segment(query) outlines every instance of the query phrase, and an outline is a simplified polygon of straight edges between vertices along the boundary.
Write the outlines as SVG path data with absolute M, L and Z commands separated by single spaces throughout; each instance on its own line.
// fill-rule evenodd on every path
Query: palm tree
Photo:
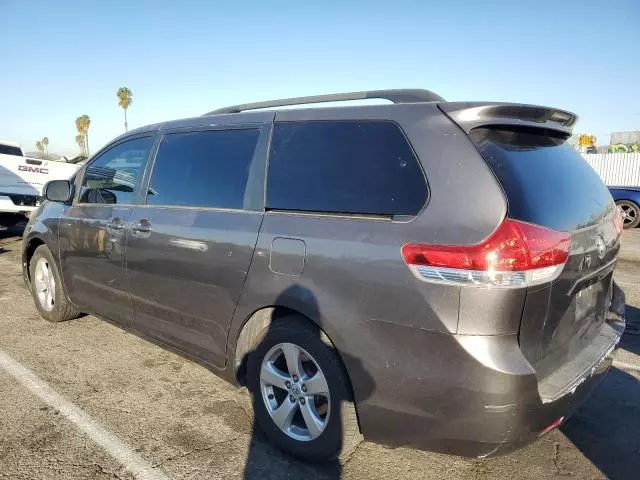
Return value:
M 42 143 L 46 150 L 46 154 L 48 155 L 48 147 L 49 141 L 48 137 L 45 136 L 42 140 Z
M 37 141 L 36 143 L 36 147 L 39 153 L 41 159 L 42 158 L 43 158 L 44 147 L 41 141 Z
M 78 133 L 83 136 L 83 140 L 85 153 L 88 157 L 89 155 L 88 130 L 90 126 L 91 121 L 88 115 L 84 114 L 84 115 L 77 117 L 75 122 Z
M 88 132 L 90 125 L 91 121 L 89 116 L 85 114 L 81 116 L 83 124 L 84 140 L 85 144 L 86 154 L 88 157 L 90 154 L 89 149 Z
M 118 103 L 120 107 L 124 109 L 125 127 L 125 131 L 128 131 L 127 114 L 127 108 L 131 105 L 132 101 L 132 93 L 130 89 L 126 87 L 120 87 L 117 92 Z
M 76 137 L 76 142 L 81 148 L 83 154 L 85 154 L 85 146 L 83 128 L 82 121 L 82 117 L 80 116 L 76 118 L 75 123 L 78 134 Z
M 75 138 L 75 142 L 77 143 L 80 148 L 81 154 L 84 155 L 85 153 L 84 136 L 81 134 L 77 134 Z

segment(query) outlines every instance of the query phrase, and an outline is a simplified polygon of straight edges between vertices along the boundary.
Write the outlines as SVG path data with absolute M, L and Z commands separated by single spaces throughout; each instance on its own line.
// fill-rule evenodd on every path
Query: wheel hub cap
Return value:
M 636 218 L 636 210 L 628 205 L 618 205 L 618 209 L 625 225 L 630 224 L 634 222 Z
M 42 308 L 48 311 L 53 310 L 55 302 L 55 278 L 51 267 L 45 258 L 40 258 L 36 265 L 34 280 L 34 285 L 38 300 Z
M 318 437 L 325 429 L 329 419 L 330 409 L 330 394 L 326 379 L 316 360 L 305 350 L 293 343 L 282 343 L 273 347 L 266 355 L 261 366 L 260 377 L 261 395 L 270 417 L 279 429 L 288 436 L 298 441 L 309 441 Z
M 292 385 L 290 391 L 293 396 L 299 399 L 302 395 L 302 392 L 299 386 L 297 385 Z

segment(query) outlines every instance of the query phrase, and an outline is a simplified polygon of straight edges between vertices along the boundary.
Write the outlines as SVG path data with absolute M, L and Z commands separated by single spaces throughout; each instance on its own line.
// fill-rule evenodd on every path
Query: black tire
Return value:
M 624 208 L 631 212 L 634 216 L 633 220 L 629 221 L 623 217 L 624 223 L 623 225 L 624 229 L 632 229 L 637 227 L 640 223 L 640 207 L 635 203 L 631 201 L 625 200 L 616 201 L 616 205 L 620 208 Z
M 247 370 L 247 385 L 252 393 L 254 414 L 257 423 L 269 441 L 286 453 L 298 458 L 309 461 L 325 461 L 345 458 L 351 454 L 362 440 L 352 396 L 351 386 L 341 361 L 335 349 L 329 344 L 328 339 L 323 340 L 321 332 L 304 317 L 293 315 L 279 319 L 263 330 L 254 343 L 254 347 L 248 359 Z M 330 394 L 330 414 L 326 427 L 318 437 L 312 440 L 302 441 L 289 437 L 273 421 L 262 398 L 260 383 L 260 370 L 265 357 L 272 347 L 281 343 L 292 343 L 305 350 L 313 357 L 325 376 Z
M 73 306 L 69 300 L 56 263 L 50 249 L 45 245 L 41 245 L 35 251 L 29 263 L 30 283 L 31 291 L 36 307 L 43 318 L 50 322 L 55 323 L 77 318 L 81 313 Z M 35 283 L 36 266 L 41 258 L 46 260 L 53 274 L 55 281 L 55 292 L 53 309 L 49 310 L 45 309 L 40 300 L 36 288 Z

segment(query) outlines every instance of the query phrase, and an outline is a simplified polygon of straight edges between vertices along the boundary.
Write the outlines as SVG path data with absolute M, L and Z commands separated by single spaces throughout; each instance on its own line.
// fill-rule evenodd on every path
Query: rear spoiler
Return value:
M 579 117 L 571 112 L 547 107 L 521 104 L 505 103 L 469 102 L 445 102 L 437 104 L 439 108 L 467 133 L 475 128 L 483 126 L 513 126 L 543 128 L 560 132 L 570 136 L 573 128 Z

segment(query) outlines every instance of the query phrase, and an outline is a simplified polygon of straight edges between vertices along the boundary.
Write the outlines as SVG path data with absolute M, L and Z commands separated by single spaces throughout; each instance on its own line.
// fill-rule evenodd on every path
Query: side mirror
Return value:
M 54 180 L 45 184 L 43 194 L 46 199 L 55 202 L 67 203 L 71 201 L 72 197 L 72 187 L 71 183 L 67 180 Z

